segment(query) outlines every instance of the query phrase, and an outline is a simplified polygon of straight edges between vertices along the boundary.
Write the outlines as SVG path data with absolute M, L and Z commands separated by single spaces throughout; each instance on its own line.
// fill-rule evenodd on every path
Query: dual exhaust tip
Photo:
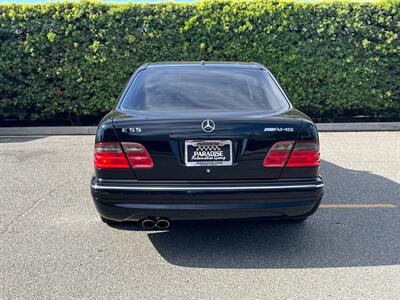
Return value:
M 147 219 L 142 220 L 141 225 L 144 229 L 152 229 L 156 228 L 158 229 L 165 230 L 169 228 L 170 227 L 170 223 L 168 219 L 163 218 L 157 219 L 145 218 Z

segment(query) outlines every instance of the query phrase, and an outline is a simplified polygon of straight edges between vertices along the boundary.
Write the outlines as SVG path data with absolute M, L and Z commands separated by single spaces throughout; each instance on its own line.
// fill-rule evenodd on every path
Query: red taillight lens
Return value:
M 264 167 L 284 167 L 286 164 L 286 167 L 312 167 L 320 165 L 320 160 L 319 143 L 314 141 L 300 141 L 296 142 L 290 141 L 285 141 L 276 143 L 272 146 L 265 158 L 263 164 Z M 295 145 L 293 149 L 294 143 Z
M 122 142 L 122 145 L 127 156 L 133 168 L 137 169 L 142 168 L 153 168 L 153 163 L 152 159 L 148 153 L 144 146 L 138 143 L 126 142 Z
M 286 167 L 314 167 L 320 165 L 320 160 L 319 143 L 314 141 L 310 142 L 311 141 L 297 141 L 294 148 L 287 163 Z
M 95 145 L 94 162 L 95 168 L 111 168 L 122 169 L 120 168 L 126 169 L 131 167 L 123 151 L 122 150 L 119 142 L 102 142 Z
M 279 142 L 274 144 L 269 151 L 264 160 L 263 165 L 265 167 L 284 167 L 291 151 L 294 143 L 293 141 L 285 141 L 283 142 Z

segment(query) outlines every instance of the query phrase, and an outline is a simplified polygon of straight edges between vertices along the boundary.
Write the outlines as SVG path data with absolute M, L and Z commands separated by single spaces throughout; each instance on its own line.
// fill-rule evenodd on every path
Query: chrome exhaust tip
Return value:
M 156 226 L 156 222 L 154 220 L 150 219 L 145 219 L 141 222 L 141 226 L 145 229 L 151 229 L 155 227 Z
M 164 230 L 169 228 L 170 226 L 170 224 L 169 220 L 165 219 L 158 219 L 155 224 L 157 228 L 162 229 Z

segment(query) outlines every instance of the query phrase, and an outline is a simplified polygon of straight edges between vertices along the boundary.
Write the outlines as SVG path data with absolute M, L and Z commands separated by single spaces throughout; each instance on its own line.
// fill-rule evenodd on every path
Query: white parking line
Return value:
M 344 203 L 340 204 L 322 204 L 321 203 L 320 208 L 338 208 L 336 209 L 343 208 L 348 208 L 355 209 L 364 208 L 368 209 L 375 208 L 380 208 L 387 209 L 387 208 L 391 209 L 396 208 L 396 205 L 389 203 L 384 203 L 364 204 L 349 204 Z

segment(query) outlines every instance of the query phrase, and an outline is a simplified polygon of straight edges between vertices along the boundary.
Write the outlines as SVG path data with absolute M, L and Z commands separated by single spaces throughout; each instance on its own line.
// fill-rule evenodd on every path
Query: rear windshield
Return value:
M 122 104 L 122 109 L 137 110 L 192 110 L 235 111 L 252 110 L 277 111 L 288 107 L 288 103 L 271 77 L 264 70 L 200 67 L 174 67 L 168 68 L 149 69 L 139 72 L 128 92 Z

